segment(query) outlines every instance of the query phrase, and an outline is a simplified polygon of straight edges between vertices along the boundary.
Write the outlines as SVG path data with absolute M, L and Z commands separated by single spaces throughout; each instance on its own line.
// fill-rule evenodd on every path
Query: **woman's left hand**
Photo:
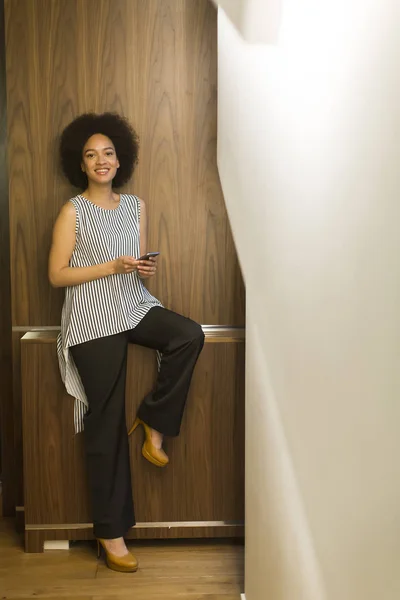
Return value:
M 157 268 L 157 257 L 151 257 L 147 260 L 144 260 L 139 262 L 137 269 L 138 274 L 141 279 L 147 279 L 155 275 Z

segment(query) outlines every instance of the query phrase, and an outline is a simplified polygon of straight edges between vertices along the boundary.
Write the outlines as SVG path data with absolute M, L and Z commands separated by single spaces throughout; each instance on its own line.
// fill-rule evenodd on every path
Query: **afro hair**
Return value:
M 107 112 L 102 114 L 86 113 L 79 116 L 70 123 L 61 134 L 60 145 L 60 155 L 62 170 L 69 181 L 74 187 L 84 190 L 89 183 L 86 175 L 81 168 L 83 149 L 87 141 L 92 135 L 99 134 L 105 135 L 113 142 L 120 165 L 113 182 L 113 187 L 118 188 L 124 185 L 131 177 L 138 161 L 139 141 L 138 136 L 128 121 L 123 117 L 115 113 Z

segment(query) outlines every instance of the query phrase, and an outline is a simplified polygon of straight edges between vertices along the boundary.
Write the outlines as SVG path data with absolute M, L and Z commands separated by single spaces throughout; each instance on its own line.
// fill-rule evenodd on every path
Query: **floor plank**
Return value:
M 137 600 L 239 600 L 243 585 L 243 566 L 244 554 L 242 545 L 229 542 L 202 541 L 134 542 L 128 544 L 139 560 L 139 571 L 134 574 L 123 574 L 114 572 L 107 568 L 103 559 L 97 560 L 93 542 L 75 542 L 68 551 L 47 551 L 42 554 L 28 554 L 24 552 L 21 538 L 14 532 L 12 520 L 0 519 L 0 600 L 7 600 L 89 600 L 124 600 L 133 597 Z

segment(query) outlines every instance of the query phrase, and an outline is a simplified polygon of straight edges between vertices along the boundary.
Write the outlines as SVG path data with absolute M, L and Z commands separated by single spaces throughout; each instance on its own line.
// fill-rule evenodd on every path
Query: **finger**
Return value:
M 148 276 L 154 275 L 154 271 L 153 271 L 138 269 L 138 273 L 143 276 L 143 275 Z
M 125 258 L 122 261 L 123 267 L 126 268 L 124 269 L 132 267 L 132 265 L 129 261 L 129 259 Z

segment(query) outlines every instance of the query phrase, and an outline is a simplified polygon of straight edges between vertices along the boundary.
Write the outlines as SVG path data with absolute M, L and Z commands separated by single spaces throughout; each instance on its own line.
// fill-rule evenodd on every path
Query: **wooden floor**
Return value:
M 21 538 L 14 532 L 13 521 L 0 518 L 0 600 L 25 600 L 29 599 L 64 600 L 122 600 L 126 599 L 141 600 L 173 600 L 177 599 L 200 600 L 239 600 L 243 587 L 243 546 L 227 542 L 137 542 L 128 546 L 139 559 L 139 571 L 133 574 L 121 574 L 110 571 L 105 565 L 103 559 L 97 560 L 94 544 L 90 542 L 75 542 L 68 551 L 47 551 L 42 554 L 26 554 L 23 550 Z

